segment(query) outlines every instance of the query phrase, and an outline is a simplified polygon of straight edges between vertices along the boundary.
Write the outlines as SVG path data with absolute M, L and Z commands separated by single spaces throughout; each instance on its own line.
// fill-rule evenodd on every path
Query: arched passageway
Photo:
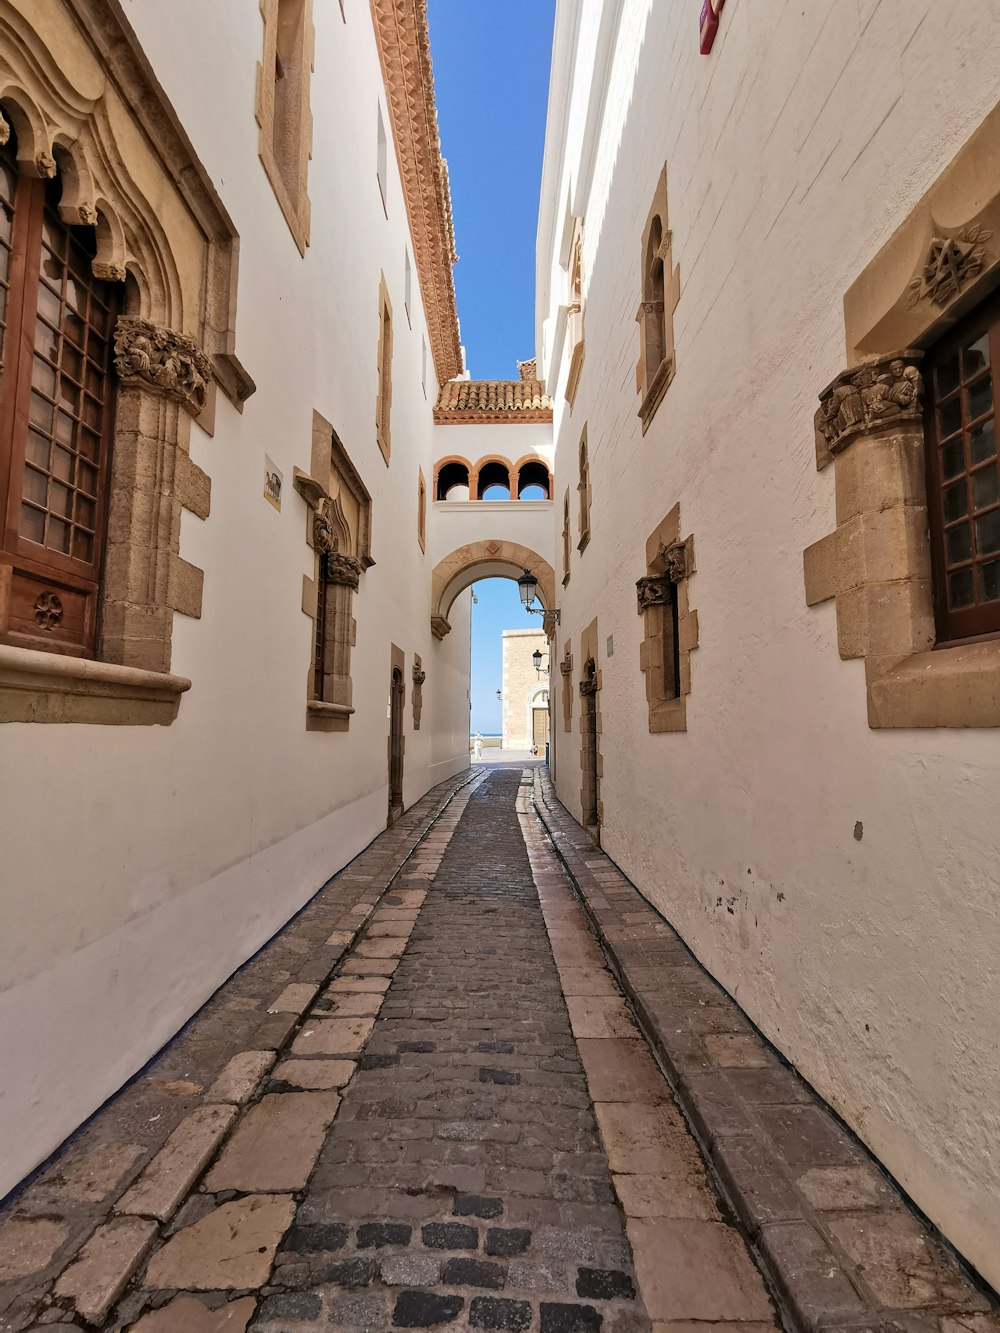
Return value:
M 518 579 L 526 569 L 537 579 L 537 598 L 542 608 L 549 610 L 555 606 L 555 581 L 553 567 L 533 549 L 510 541 L 484 540 L 462 546 L 441 560 L 435 568 L 432 577 L 431 629 L 437 638 L 443 638 L 451 629 L 447 616 L 457 596 L 476 581 L 493 577 Z

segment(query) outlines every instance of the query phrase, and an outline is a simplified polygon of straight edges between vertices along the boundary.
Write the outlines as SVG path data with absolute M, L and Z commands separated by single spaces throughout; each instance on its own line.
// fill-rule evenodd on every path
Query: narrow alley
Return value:
M 198 1014 L 170 1047 L 100 1112 L 24 1190 L 0 1226 L 0 1330 L 95 1325 L 144 1333 L 232 1333 L 430 1327 L 624 1333 L 712 1324 L 763 1333 L 788 1309 L 808 1324 L 834 1309 L 854 1322 L 901 1310 L 948 1311 L 975 1319 L 990 1306 L 944 1250 L 925 1237 L 875 1167 L 722 996 L 611 863 L 578 840 L 537 765 L 477 767 L 431 792 L 340 874 Z M 638 998 L 653 1033 L 663 1002 L 687 1016 L 675 1036 L 700 1048 L 697 1065 L 751 1080 L 750 1101 L 792 1104 L 783 1151 L 832 1227 L 860 1216 L 874 1242 L 850 1279 L 792 1252 L 756 1243 L 770 1267 L 770 1289 L 750 1252 L 754 1227 L 736 1224 L 733 1211 L 754 1197 L 759 1218 L 783 1217 L 779 1174 L 760 1167 L 748 1190 L 731 1174 L 727 1190 L 703 1155 L 588 923 L 585 900 L 614 959 L 643 988 L 644 972 L 669 977 L 670 994 Z M 755 1146 L 716 1086 L 692 1120 L 704 1145 L 735 1134 L 737 1154 Z

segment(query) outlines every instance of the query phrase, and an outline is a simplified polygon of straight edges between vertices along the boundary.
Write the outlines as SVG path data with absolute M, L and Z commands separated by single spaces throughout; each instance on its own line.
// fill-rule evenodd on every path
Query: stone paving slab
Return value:
M 857 1139 L 760 1034 L 726 992 L 704 970 L 673 930 L 558 802 L 546 770 L 534 770 L 531 802 L 593 923 L 601 943 L 712 1166 L 718 1184 L 746 1232 L 791 1325 L 809 1330 L 892 1329 L 896 1333 L 957 1333 L 958 1328 L 1000 1333 L 1000 1300 L 956 1258 Z M 660 1179 L 634 1177 L 624 1191 L 639 1218 L 652 1214 Z M 730 1315 L 679 1315 L 652 1298 L 653 1327 L 679 1331 L 690 1318 L 729 1319 Z M 662 1252 L 668 1252 L 666 1223 L 657 1221 Z M 637 1244 L 639 1222 L 630 1220 L 630 1238 Z M 695 1233 L 682 1225 L 679 1245 Z

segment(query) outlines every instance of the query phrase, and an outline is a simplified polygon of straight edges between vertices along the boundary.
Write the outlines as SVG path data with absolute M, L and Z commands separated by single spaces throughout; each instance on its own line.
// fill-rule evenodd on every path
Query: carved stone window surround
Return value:
M 680 268 L 673 265 L 671 234 L 668 227 L 668 203 L 666 169 L 665 165 L 660 174 L 651 207 L 642 234 L 640 261 L 641 300 L 636 315 L 640 336 L 640 354 L 636 369 L 636 385 L 641 399 L 638 413 L 644 435 L 675 374 L 675 357 L 673 331 L 673 313 L 680 296 Z
M 559 668 L 562 678 L 561 688 L 564 732 L 572 733 L 573 691 L 573 657 L 570 643 L 567 642 L 564 649 L 564 654 L 559 664 Z
M 871 727 L 1000 727 L 1000 639 L 936 646 L 926 503 L 925 439 L 922 415 L 868 416 L 854 433 L 831 443 L 821 427 L 831 412 L 829 391 L 861 371 L 885 374 L 894 359 L 919 370 L 919 355 L 1000 284 L 1000 185 L 994 167 L 1000 152 L 1000 105 L 991 112 L 848 290 L 844 301 L 848 371 L 823 393 L 817 420 L 817 468 L 834 467 L 837 529 L 804 552 L 806 601 L 810 606 L 835 598 L 840 657 L 865 659 L 868 722 Z
M 263 21 L 263 56 L 257 67 L 255 117 L 259 128 L 258 145 L 259 156 L 276 199 L 299 251 L 303 256 L 310 239 L 310 202 L 308 194 L 308 164 L 311 157 L 312 131 L 313 127 L 309 93 L 310 78 L 314 65 L 315 37 L 312 12 L 312 0 L 302 0 L 301 31 L 296 42 L 294 57 L 296 86 L 294 92 L 296 103 L 289 132 L 290 140 L 283 148 L 284 166 L 275 150 L 276 83 L 274 76 L 279 50 L 279 0 L 260 0 L 259 6 Z
M 687 731 L 686 697 L 691 691 L 691 652 L 699 646 L 698 612 L 691 607 L 689 580 L 695 569 L 693 536 L 681 540 L 679 503 L 668 514 L 649 537 L 646 544 L 646 575 L 637 581 L 638 612 L 643 618 L 643 640 L 640 646 L 640 667 L 645 677 L 649 732 L 656 733 Z M 676 643 L 673 607 L 676 598 Z M 677 680 L 673 679 L 673 662 L 676 662 Z
M 575 218 L 571 245 L 569 274 L 570 286 L 570 298 L 567 308 L 567 342 L 570 349 L 570 357 L 565 394 L 571 408 L 574 404 L 585 358 L 583 278 L 583 219 Z
M 314 623 L 310 638 L 314 651 L 307 679 L 307 729 L 313 731 L 346 731 L 354 710 L 352 703 L 351 652 L 356 643 L 356 623 L 351 613 L 353 594 L 358 590 L 362 573 L 375 564 L 370 554 L 371 502 L 369 493 L 329 422 L 314 410 L 310 472 L 293 469 L 293 485 L 307 506 L 306 540 L 313 549 L 313 578 L 303 578 L 302 610 Z M 325 618 L 322 628 L 315 623 L 321 612 Z M 322 662 L 315 656 L 320 643 L 322 647 Z M 323 697 L 316 697 L 322 685 Z
M 393 346 L 392 309 L 384 274 L 381 274 L 379 289 L 379 327 L 377 347 L 377 385 L 375 405 L 376 439 L 386 465 L 389 466 L 391 451 L 392 362 Z
M 8 647 L 0 690 L 0 716 L 7 720 L 133 724 L 171 722 L 188 681 L 170 672 L 173 615 L 200 615 L 202 572 L 179 556 L 181 510 L 208 517 L 211 481 L 188 456 L 191 417 L 212 434 L 218 385 L 239 410 L 255 386 L 234 355 L 236 278 L 239 243 L 235 229 L 118 5 L 102 0 L 65 0 L 51 30 L 0 0 L 0 82 L 3 114 L 16 128 L 19 165 L 33 174 L 58 175 L 62 185 L 60 212 L 67 224 L 96 227 L 95 275 L 110 281 L 129 279 L 127 328 L 152 330 L 155 341 L 146 371 L 141 357 L 124 368 L 117 398 L 105 567 L 101 588 L 101 632 L 96 661 Z

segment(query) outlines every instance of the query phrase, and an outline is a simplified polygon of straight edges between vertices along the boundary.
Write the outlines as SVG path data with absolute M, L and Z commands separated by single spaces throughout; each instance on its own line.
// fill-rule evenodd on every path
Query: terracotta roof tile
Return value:
M 512 381 L 451 380 L 442 385 L 434 413 L 435 421 L 439 424 L 478 422 L 544 423 L 552 420 L 552 401 L 542 381 L 532 379 Z

